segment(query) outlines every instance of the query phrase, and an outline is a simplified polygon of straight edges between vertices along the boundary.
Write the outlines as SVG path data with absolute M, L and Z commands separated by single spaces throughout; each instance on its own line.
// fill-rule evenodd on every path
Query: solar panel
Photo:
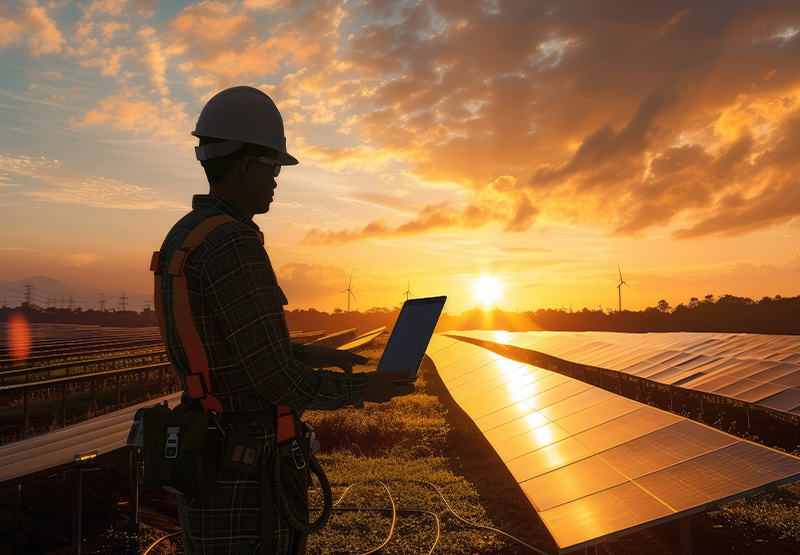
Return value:
M 800 478 L 800 459 L 745 441 L 715 429 L 614 394 L 569 377 L 537 367 L 508 360 L 481 347 L 438 334 L 432 339 L 427 353 L 437 368 L 447 369 L 439 373 L 452 396 L 494 448 L 542 518 L 563 553 L 602 542 L 606 539 L 704 510 L 712 503 L 729 501 L 775 485 Z M 557 340 L 548 342 L 564 350 L 569 342 Z M 496 337 L 493 332 L 471 332 L 472 336 Z M 509 345 L 515 337 L 504 337 Z
M 385 330 L 385 326 L 381 327 L 361 335 L 349 342 L 336 348 L 340 350 L 347 350 L 352 351 L 363 347 L 369 344 L 379 337 Z
M 750 334 L 692 333 L 650 333 L 644 334 L 601 332 L 535 332 L 515 333 L 505 332 L 503 343 L 546 354 L 577 364 L 619 372 L 665 384 L 717 395 L 800 415 L 800 339 L 796 336 L 777 336 Z M 453 335 L 497 342 L 497 332 L 481 331 L 449 332 Z
M 0 483 L 18 483 L 60 467 L 74 463 L 76 454 L 94 451 L 100 456 L 125 446 L 135 412 L 140 408 L 145 408 L 166 400 L 172 409 L 179 404 L 181 393 L 176 393 L 165 397 L 155 399 L 55 431 L 0 447 Z

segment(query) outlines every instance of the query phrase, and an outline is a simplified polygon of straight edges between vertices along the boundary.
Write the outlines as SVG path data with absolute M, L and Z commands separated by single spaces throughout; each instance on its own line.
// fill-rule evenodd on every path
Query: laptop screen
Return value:
M 413 380 L 424 355 L 446 300 L 446 296 L 433 297 L 409 300 L 404 303 L 376 371 L 383 371 L 387 372 L 409 370 L 414 370 Z

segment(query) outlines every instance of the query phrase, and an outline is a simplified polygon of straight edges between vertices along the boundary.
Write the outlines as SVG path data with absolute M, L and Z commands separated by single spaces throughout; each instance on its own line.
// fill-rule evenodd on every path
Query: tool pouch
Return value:
M 137 444 L 137 434 L 144 456 L 144 486 L 156 492 L 177 494 L 192 498 L 208 500 L 213 494 L 219 474 L 224 444 L 224 435 L 212 415 L 183 402 L 171 410 L 165 403 L 137 411 L 128 444 Z

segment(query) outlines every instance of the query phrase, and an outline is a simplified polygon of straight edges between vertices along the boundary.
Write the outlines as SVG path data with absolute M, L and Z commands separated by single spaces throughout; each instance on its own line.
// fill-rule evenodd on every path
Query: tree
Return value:
M 660 312 L 665 313 L 669 313 L 672 311 L 672 307 L 669 305 L 667 301 L 663 299 L 658 302 L 657 308 Z

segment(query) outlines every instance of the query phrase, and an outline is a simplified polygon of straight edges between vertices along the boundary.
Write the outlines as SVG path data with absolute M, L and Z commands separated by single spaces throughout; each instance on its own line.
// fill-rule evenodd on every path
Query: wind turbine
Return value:
M 630 289 L 630 287 L 623 279 L 621 274 L 621 270 L 618 262 L 618 268 L 620 279 L 620 283 L 617 285 L 619 297 L 619 312 L 621 312 L 621 287 L 623 284 L 629 287 Z
M 407 302 L 409 298 L 412 293 L 410 291 L 410 279 L 407 278 L 407 291 L 403 293 L 407 298 Z
M 350 297 L 352 296 L 353 299 L 357 301 L 353 293 L 352 292 L 352 270 L 351 272 L 350 279 L 348 288 L 340 292 L 347 292 L 348 294 L 347 296 L 348 306 L 347 310 L 349 313 L 350 309 Z

